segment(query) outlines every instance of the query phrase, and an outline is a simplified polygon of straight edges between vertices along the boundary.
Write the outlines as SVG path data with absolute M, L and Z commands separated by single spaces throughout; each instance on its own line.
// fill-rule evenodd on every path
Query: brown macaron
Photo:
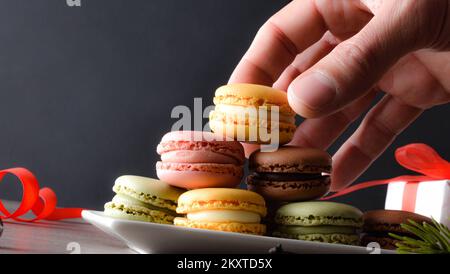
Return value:
M 328 175 L 331 171 L 331 158 L 329 154 L 321 150 L 310 148 L 304 148 L 289 146 L 284 146 L 273 152 L 265 152 L 257 151 L 251 154 L 249 160 L 249 168 L 251 173 L 247 178 L 247 186 L 249 190 L 257 192 L 269 201 L 281 201 L 288 202 L 313 200 L 321 197 L 329 192 L 330 184 L 330 176 Z
M 362 245 L 366 245 L 372 242 L 377 242 L 383 249 L 396 249 L 397 240 L 389 236 L 389 233 L 394 233 L 398 235 L 403 235 L 415 238 L 414 235 L 402 228 L 400 224 L 409 224 L 409 220 L 419 223 L 432 223 L 431 219 L 415 213 L 405 211 L 393 210 L 373 210 L 364 213 L 363 217 L 364 223 L 363 230 L 364 234 L 361 241 Z

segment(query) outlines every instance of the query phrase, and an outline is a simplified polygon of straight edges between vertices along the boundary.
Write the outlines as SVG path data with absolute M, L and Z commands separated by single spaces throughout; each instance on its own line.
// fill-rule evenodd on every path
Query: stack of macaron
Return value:
M 265 86 L 249 84 L 230 84 L 218 88 L 214 96 L 215 110 L 210 113 L 210 127 L 215 134 L 225 138 L 230 138 L 239 141 L 261 144 L 269 142 L 276 142 L 278 150 L 269 152 L 257 151 L 250 155 L 249 164 L 251 175 L 247 177 L 248 189 L 258 193 L 269 201 L 282 202 L 305 201 L 319 198 L 328 193 L 330 185 L 331 157 L 324 151 L 317 149 L 288 146 L 278 147 L 291 141 L 296 128 L 295 123 L 295 112 L 290 108 L 287 98 L 286 92 Z M 256 136 L 261 132 L 271 132 L 277 128 L 279 135 L 262 141 L 259 137 L 252 140 L 252 128 L 257 128 Z M 279 119 L 272 119 L 275 112 Z M 277 112 L 273 111 L 276 106 Z
M 243 146 L 239 142 L 210 132 L 188 131 L 177 131 L 167 133 L 162 139 L 156 150 L 161 156 L 161 160 L 156 164 L 157 174 L 160 179 L 171 185 L 189 190 L 179 197 L 176 213 L 186 215 L 175 219 L 175 225 L 185 227 L 254 234 L 261 235 L 265 233 L 265 226 L 260 223 L 260 219 L 266 215 L 265 200 L 259 195 L 247 190 L 235 189 L 240 183 L 243 176 L 245 158 Z
M 180 199 L 180 203 L 176 212 L 187 215 L 183 218 L 177 218 L 175 224 L 181 226 L 256 234 L 263 235 L 266 230 L 265 225 L 259 223 L 266 214 L 265 199 L 253 191 L 235 189 L 240 183 L 243 176 L 243 167 L 245 160 L 244 150 L 239 141 L 259 144 L 276 143 L 276 145 L 288 143 L 292 138 L 295 131 L 295 113 L 289 106 L 285 92 L 264 86 L 248 84 L 230 84 L 217 89 L 214 99 L 216 107 L 210 114 L 210 120 L 209 125 L 214 133 L 198 132 L 172 132 L 165 135 L 159 145 L 157 150 L 161 157 L 161 161 L 157 163 L 157 169 L 158 177 L 172 185 L 194 190 L 186 192 Z
M 248 84 L 231 84 L 219 88 L 214 96 L 215 110 L 210 113 L 210 126 L 213 132 L 180 131 L 167 133 L 158 145 L 157 152 L 161 155 L 161 159 L 156 166 L 158 177 L 169 184 L 178 187 L 190 190 L 181 196 L 177 212 L 186 216 L 175 220 L 175 225 L 190 227 L 255 234 L 263 235 L 266 230 L 265 225 L 259 223 L 266 214 L 266 207 L 264 198 L 255 192 L 247 190 L 237 189 L 243 176 L 245 159 L 244 149 L 239 141 L 259 144 L 276 143 L 276 145 L 288 143 L 292 138 L 295 131 L 295 113 L 289 106 L 285 92 L 264 86 Z
M 246 178 L 247 188 L 262 195 L 267 200 L 269 211 L 268 217 L 264 220 L 270 232 L 275 227 L 274 218 L 279 207 L 287 203 L 307 201 L 318 199 L 322 197 L 328 193 L 331 185 L 330 176 L 332 162 L 329 154 L 319 149 L 294 147 L 292 146 L 282 146 L 277 151 L 271 152 L 266 152 L 258 150 L 251 154 L 249 158 L 249 165 L 250 175 Z

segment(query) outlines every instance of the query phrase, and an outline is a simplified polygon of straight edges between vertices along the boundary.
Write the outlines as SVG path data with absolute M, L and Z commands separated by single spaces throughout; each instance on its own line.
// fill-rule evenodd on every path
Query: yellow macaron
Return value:
M 250 84 L 228 84 L 217 89 L 214 99 L 215 109 L 210 114 L 210 128 L 216 133 L 225 137 L 230 137 L 238 141 L 263 144 L 274 143 L 284 144 L 289 142 L 292 138 L 296 129 L 295 120 L 295 113 L 289 106 L 286 92 L 265 86 Z
M 260 223 L 261 218 L 265 216 L 267 211 L 263 197 L 256 193 L 247 190 L 226 188 L 205 188 L 188 191 L 181 195 L 178 200 L 177 213 L 187 215 L 184 217 L 177 217 L 174 221 L 175 225 L 193 228 L 197 228 L 215 230 L 261 235 L 265 234 L 266 226 Z

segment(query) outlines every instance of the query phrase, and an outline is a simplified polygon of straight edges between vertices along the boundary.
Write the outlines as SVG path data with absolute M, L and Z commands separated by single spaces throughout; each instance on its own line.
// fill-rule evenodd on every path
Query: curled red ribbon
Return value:
M 32 222 L 40 220 L 57 220 L 73 218 L 80 218 L 81 214 L 82 208 L 56 208 L 57 200 L 56 195 L 52 189 L 48 188 L 44 188 L 40 189 L 38 182 L 34 175 L 27 169 L 19 167 L 20 168 L 13 168 L 0 171 L 0 182 L 6 174 L 11 174 L 17 177 L 22 184 L 23 192 L 19 207 L 12 213 L 8 211 L 0 200 L 0 212 L 4 215 L 0 215 L 0 219 L 12 219 L 23 222 Z M 35 218 L 27 219 L 19 218 L 31 211 L 35 214 Z
M 322 200 L 327 200 L 348 194 L 362 189 L 369 188 L 374 186 L 390 184 L 391 182 L 405 181 L 409 183 L 416 183 L 424 181 L 433 181 L 446 179 L 450 179 L 450 163 L 442 158 L 433 148 L 425 144 L 415 143 L 417 144 L 411 144 L 398 148 L 395 152 L 395 156 L 396 160 L 399 164 L 407 169 L 420 173 L 421 175 L 406 175 L 384 180 L 377 180 L 361 183 L 347 188 L 341 191 L 321 199 Z

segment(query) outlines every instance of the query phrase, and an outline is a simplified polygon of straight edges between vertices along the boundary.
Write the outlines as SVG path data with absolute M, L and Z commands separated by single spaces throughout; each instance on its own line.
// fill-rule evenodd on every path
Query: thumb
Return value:
M 294 111 L 306 118 L 314 118 L 327 115 L 340 110 L 353 101 L 361 97 L 371 89 L 381 78 L 384 73 L 404 55 L 418 47 L 417 34 L 417 23 L 411 20 L 412 12 L 405 8 L 399 8 L 399 2 L 415 3 L 417 1 L 384 1 L 384 3 L 376 13 L 375 17 L 358 33 L 349 39 L 341 43 L 329 54 L 308 70 L 296 78 L 290 85 L 288 89 L 288 96 L 289 102 Z

